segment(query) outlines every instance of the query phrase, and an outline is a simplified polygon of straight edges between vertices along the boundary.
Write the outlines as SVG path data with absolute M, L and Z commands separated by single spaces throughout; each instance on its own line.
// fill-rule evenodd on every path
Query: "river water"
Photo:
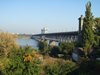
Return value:
M 28 46 L 26 45 L 30 46 L 35 49 L 38 49 L 38 45 L 37 47 L 38 43 L 36 40 L 32 39 L 23 38 L 19 38 L 18 37 L 17 42 L 21 47 Z

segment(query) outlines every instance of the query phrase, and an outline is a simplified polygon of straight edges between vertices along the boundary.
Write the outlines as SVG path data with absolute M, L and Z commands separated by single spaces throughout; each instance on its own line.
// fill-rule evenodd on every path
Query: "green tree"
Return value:
M 38 44 L 39 49 L 42 54 L 47 54 L 48 52 L 48 44 L 44 41 L 40 41 Z
M 75 46 L 75 43 L 73 42 L 62 42 L 60 45 L 61 49 L 61 53 L 63 53 L 65 58 L 70 56 Z
M 100 16 L 99 18 L 95 18 L 95 35 L 96 33 L 95 38 L 95 46 L 98 47 L 99 47 L 100 43 Z
M 82 37 L 82 45 L 84 49 L 85 55 L 87 55 L 89 53 L 90 49 L 94 43 L 94 35 L 93 28 L 94 22 L 93 17 L 91 11 L 91 2 L 89 1 L 86 5 L 86 10 L 83 24 Z
M 96 34 L 100 35 L 100 18 L 95 18 L 95 23 L 96 31 L 95 29 Z

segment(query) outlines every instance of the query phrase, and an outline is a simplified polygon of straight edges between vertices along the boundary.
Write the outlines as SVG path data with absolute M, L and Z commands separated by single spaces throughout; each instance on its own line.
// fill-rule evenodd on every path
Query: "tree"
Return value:
M 48 52 L 48 46 L 47 42 L 43 41 L 40 41 L 38 44 L 39 49 L 42 54 L 47 54 Z
M 75 43 L 73 42 L 62 42 L 60 45 L 61 49 L 61 53 L 63 53 L 65 58 L 69 57 L 70 56 L 72 52 L 75 47 Z
M 94 20 L 93 22 L 93 17 L 91 11 L 91 2 L 89 1 L 86 5 L 86 10 L 83 24 L 82 37 L 82 45 L 84 49 L 85 55 L 87 55 L 89 53 L 90 49 L 94 43 L 94 36 L 93 27 L 94 23 L 93 25 Z
M 99 47 L 100 43 L 100 17 L 96 18 L 95 19 L 95 35 L 96 33 L 95 38 L 95 43 L 96 47 Z
M 98 35 L 100 35 L 100 18 L 95 18 L 95 26 L 96 28 L 95 33 Z

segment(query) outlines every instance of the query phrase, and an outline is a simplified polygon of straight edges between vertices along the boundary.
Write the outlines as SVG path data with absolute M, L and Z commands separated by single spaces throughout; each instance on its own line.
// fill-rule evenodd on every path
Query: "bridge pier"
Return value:
M 50 42 L 49 40 L 49 45 L 52 46 L 57 46 L 57 42 L 56 42 L 52 40 Z
M 57 46 L 57 44 L 58 46 L 57 41 L 46 39 L 42 39 L 39 41 L 44 41 L 45 42 L 50 46 Z

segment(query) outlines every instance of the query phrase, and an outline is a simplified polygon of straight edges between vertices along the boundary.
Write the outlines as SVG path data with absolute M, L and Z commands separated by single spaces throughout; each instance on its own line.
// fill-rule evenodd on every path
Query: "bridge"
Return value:
M 78 35 L 78 31 L 73 31 L 75 32 L 63 32 L 55 33 L 51 33 L 39 34 L 33 35 L 32 38 L 39 40 L 39 39 L 44 40 L 50 40 L 60 42 L 64 42 L 77 41 Z
M 53 33 L 39 34 L 34 35 L 33 34 L 32 39 L 34 39 L 38 41 L 43 41 L 41 40 L 45 41 L 50 45 L 55 45 L 57 41 L 58 42 L 60 43 L 61 42 L 71 42 L 79 40 L 78 39 L 78 31 L 73 31 L 75 32 L 65 32 Z
M 81 15 L 78 20 L 79 20 L 79 30 L 77 31 L 68 32 L 64 32 L 50 33 L 45 33 L 46 30 L 47 32 L 46 28 L 42 29 L 42 30 L 41 34 L 37 34 L 33 35 L 32 36 L 31 38 L 39 41 L 44 40 L 49 42 L 49 44 L 55 41 L 56 42 L 66 42 L 79 41 L 79 37 L 81 33 L 83 26 L 83 21 L 84 17 Z

